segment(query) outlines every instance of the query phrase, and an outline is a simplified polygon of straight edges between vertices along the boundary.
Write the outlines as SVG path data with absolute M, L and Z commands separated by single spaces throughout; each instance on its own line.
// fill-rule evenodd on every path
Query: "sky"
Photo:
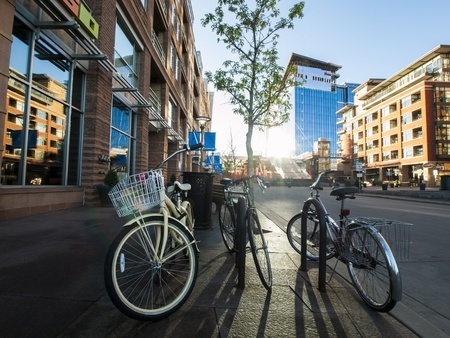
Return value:
M 303 55 L 323 61 L 340 65 L 338 83 L 350 82 L 355 83 L 362 83 L 371 78 L 388 78 L 418 59 L 440 44 L 450 44 L 450 21 L 447 15 L 450 11 L 450 0 L 380 0 L 374 1 L 352 0 L 306 0 L 302 18 L 295 21 L 294 30 L 282 30 L 278 45 L 280 65 L 287 66 L 292 53 Z M 229 153 L 231 140 L 236 147 L 238 155 L 246 156 L 245 139 L 247 128 L 240 116 L 234 115 L 225 93 L 215 91 L 211 131 L 216 133 L 216 147 L 218 152 Z M 209 27 L 202 27 L 201 20 L 206 14 L 213 12 L 218 2 L 207 0 L 191 0 L 194 14 L 194 33 L 196 49 L 201 52 L 203 70 L 213 72 L 221 68 L 224 61 L 233 57 L 218 40 Z M 288 156 L 292 153 L 294 145 L 293 116 L 288 124 L 277 129 L 272 129 L 267 133 L 258 133 L 254 135 L 252 145 L 255 155 L 272 156 Z M 279 5 L 281 10 L 289 8 L 298 1 L 282 0 Z M 216 91 L 211 83 L 207 90 Z

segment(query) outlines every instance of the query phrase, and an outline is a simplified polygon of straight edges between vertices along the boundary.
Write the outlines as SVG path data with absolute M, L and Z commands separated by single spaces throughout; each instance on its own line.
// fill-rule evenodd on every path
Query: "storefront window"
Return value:
M 28 30 L 16 19 L 13 30 L 13 40 L 10 61 L 10 78 L 8 82 L 7 101 L 7 113 L 5 150 L 2 161 L 2 184 L 9 185 L 55 185 L 68 184 L 67 175 L 64 169 L 69 168 L 69 161 L 72 161 L 71 170 L 72 177 L 71 184 L 78 182 L 78 167 L 80 138 L 81 112 L 73 110 L 68 101 L 68 90 L 71 83 L 70 71 L 72 62 L 58 52 L 57 47 L 49 43 L 42 34 L 37 40 L 32 31 Z M 70 133 L 67 129 L 67 119 L 71 116 L 73 123 L 72 127 L 77 132 L 72 137 L 73 143 L 70 150 L 66 149 L 66 140 Z M 73 83 L 74 91 L 81 92 L 84 84 L 84 74 L 76 70 L 78 80 Z M 34 49 L 31 51 L 31 40 L 35 38 Z M 34 62 L 29 62 L 31 54 Z
M 132 143 L 134 140 L 132 137 L 132 110 L 116 98 L 113 98 L 112 118 L 111 125 L 111 147 L 110 151 L 111 165 L 111 169 L 123 174 L 130 173 L 130 149 L 132 149 Z

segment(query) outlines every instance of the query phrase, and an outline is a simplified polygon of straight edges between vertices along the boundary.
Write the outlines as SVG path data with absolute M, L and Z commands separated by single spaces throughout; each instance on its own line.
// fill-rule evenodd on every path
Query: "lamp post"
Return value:
M 207 116 L 198 116 L 194 118 L 196 119 L 195 120 L 199 122 L 200 126 L 201 134 L 201 143 L 204 144 L 204 131 L 206 123 L 211 121 L 211 118 Z M 201 172 L 203 161 L 203 149 L 201 149 L 200 152 L 200 170 Z

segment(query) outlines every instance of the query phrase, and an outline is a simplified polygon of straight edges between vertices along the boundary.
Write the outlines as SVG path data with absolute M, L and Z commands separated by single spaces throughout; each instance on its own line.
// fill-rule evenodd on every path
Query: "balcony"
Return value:
M 159 57 L 163 64 L 164 66 L 165 64 L 166 56 L 162 46 L 155 31 L 153 31 L 152 38 L 152 43 L 154 47 L 157 52 Z
M 337 130 L 337 134 L 340 135 L 345 134 L 347 130 L 344 126 L 343 128 L 338 128 Z

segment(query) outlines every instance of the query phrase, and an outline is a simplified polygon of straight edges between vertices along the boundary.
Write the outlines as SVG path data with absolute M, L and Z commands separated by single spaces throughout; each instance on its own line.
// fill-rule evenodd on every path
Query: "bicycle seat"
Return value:
M 232 182 L 232 179 L 230 178 L 224 178 L 220 180 L 220 184 L 225 185 L 230 184 L 228 183 Z
M 359 192 L 359 189 L 355 187 L 336 187 L 332 189 L 330 195 L 333 196 L 337 196 L 341 197 L 346 195 L 350 195 Z
M 183 184 L 177 181 L 175 181 L 173 185 L 169 186 L 167 189 L 168 193 L 172 193 L 175 189 L 176 187 L 182 191 L 187 191 L 191 189 L 191 185 L 189 183 L 185 183 Z

